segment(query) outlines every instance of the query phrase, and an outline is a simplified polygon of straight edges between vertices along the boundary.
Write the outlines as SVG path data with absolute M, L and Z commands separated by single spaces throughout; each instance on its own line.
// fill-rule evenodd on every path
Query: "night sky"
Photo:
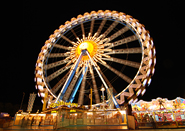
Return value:
M 139 20 L 140 23 L 145 25 L 145 28 L 150 31 L 150 34 L 154 41 L 154 44 L 156 48 L 157 56 L 156 72 L 152 78 L 152 82 L 142 99 L 147 101 L 159 97 L 171 99 L 175 99 L 177 97 L 181 97 L 185 98 L 185 83 L 184 50 L 185 46 L 184 33 L 185 28 L 184 23 L 184 7 L 183 1 L 180 2 L 176 1 L 175 2 L 170 1 L 158 3 L 154 2 L 143 3 L 140 1 L 136 2 L 130 1 L 132 2 L 119 1 L 115 0 L 111 1 L 104 0 L 98 1 L 69 1 L 62 2 L 62 0 L 59 1 L 37 2 L 25 0 L 22 3 L 22 17 L 18 19 L 20 27 L 13 33 L 17 36 L 15 41 L 13 40 L 7 41 L 6 50 L 8 52 L 1 56 L 1 69 L 0 73 L 1 89 L 0 102 L 9 102 L 15 104 L 20 104 L 22 99 L 23 92 L 25 92 L 25 96 L 24 103 L 27 104 L 29 96 L 29 93 L 38 92 L 35 88 L 34 77 L 35 64 L 39 53 L 46 40 L 48 39 L 50 34 L 61 25 L 65 23 L 65 21 L 69 20 L 73 17 L 77 17 L 77 15 L 87 12 L 102 10 L 114 10 L 128 14 Z M 38 96 L 34 104 L 40 105 L 42 104 Z

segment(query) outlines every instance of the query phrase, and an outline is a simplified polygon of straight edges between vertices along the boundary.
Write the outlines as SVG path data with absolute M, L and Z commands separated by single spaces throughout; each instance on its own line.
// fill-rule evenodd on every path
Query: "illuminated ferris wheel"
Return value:
M 139 95 L 143 95 L 146 91 L 145 87 L 150 85 L 151 77 L 154 73 L 156 61 L 156 53 L 152 38 L 150 38 L 149 31 L 146 30 L 143 25 L 139 23 L 137 19 L 135 19 L 131 16 L 121 12 L 105 10 L 107 11 L 98 10 L 97 12 L 93 11 L 90 13 L 86 13 L 83 15 L 78 15 L 77 18 L 72 18 L 71 21 L 67 21 L 56 30 L 54 32 L 45 43 L 40 52 L 36 64 L 35 75 L 36 89 L 38 89 L 38 95 L 43 98 L 48 94 L 47 99 L 48 104 L 53 101 L 53 102 L 62 101 L 71 103 L 75 101 L 80 105 L 86 104 L 88 99 L 86 99 L 88 91 L 91 87 L 93 90 L 93 102 L 96 106 L 101 103 L 101 94 L 100 87 L 105 87 L 107 95 L 109 95 L 117 108 L 122 104 L 136 102 Z

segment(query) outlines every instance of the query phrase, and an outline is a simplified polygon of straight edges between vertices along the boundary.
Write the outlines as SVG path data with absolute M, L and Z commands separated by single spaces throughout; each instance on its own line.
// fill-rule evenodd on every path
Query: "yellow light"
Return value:
M 80 56 L 82 50 L 87 50 L 92 58 L 96 53 L 97 51 L 97 44 L 93 41 L 84 41 L 78 45 L 76 49 L 76 56 L 79 57 L 79 54 Z M 84 56 L 83 55 L 82 60 L 88 60 L 89 59 L 88 56 Z

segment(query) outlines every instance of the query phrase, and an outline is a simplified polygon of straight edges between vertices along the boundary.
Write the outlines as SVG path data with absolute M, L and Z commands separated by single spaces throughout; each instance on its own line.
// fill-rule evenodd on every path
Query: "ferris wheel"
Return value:
M 76 101 L 80 106 L 88 103 L 86 97 L 88 97 L 88 91 L 91 87 L 93 90 L 93 102 L 96 106 L 101 103 L 101 93 L 100 88 L 103 86 L 106 90 L 106 94 L 109 95 L 117 109 L 121 104 L 137 102 L 138 98 L 137 97 L 144 94 L 146 90 L 145 88 L 150 85 L 152 76 L 154 73 L 156 61 L 156 54 L 155 47 L 149 33 L 139 21 L 131 16 L 121 12 L 105 10 L 107 11 L 98 10 L 100 11 L 93 11 L 90 13 L 86 13 L 83 15 L 78 15 L 77 18 L 72 18 L 71 21 L 67 21 L 56 30 L 54 32 L 45 43 L 40 52 L 36 63 L 35 74 L 36 89 L 38 89 L 38 95 L 43 98 L 48 94 L 47 99 L 48 104 L 53 101 L 55 102 L 59 101 L 72 102 Z

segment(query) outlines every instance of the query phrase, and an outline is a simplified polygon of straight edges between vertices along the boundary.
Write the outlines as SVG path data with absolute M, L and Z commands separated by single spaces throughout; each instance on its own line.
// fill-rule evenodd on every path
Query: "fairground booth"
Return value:
M 162 98 L 152 99 L 152 101 L 148 102 L 141 100 L 136 103 L 132 104 L 132 112 L 135 117 L 137 124 L 139 128 L 174 128 L 185 127 L 185 99 L 178 97 L 177 98 L 173 100 L 169 100 L 165 98 Z
M 128 120 L 127 119 L 127 114 L 126 110 L 122 110 L 112 109 L 101 109 L 96 107 L 92 107 L 92 109 L 85 109 L 85 107 L 79 107 L 77 103 L 73 103 L 62 102 L 58 103 L 55 103 L 51 104 L 49 108 L 46 110 L 40 113 L 28 113 L 20 112 L 22 113 L 17 113 L 15 117 L 14 125 L 21 126 L 38 126 L 41 121 L 40 125 L 43 126 L 49 125 L 53 126 L 54 129 L 72 126 L 72 127 L 77 126 L 93 126 L 95 129 L 98 125 L 98 128 L 102 127 L 104 129 L 108 128 L 117 129 L 117 128 L 122 129 L 128 129 L 127 124 Z

